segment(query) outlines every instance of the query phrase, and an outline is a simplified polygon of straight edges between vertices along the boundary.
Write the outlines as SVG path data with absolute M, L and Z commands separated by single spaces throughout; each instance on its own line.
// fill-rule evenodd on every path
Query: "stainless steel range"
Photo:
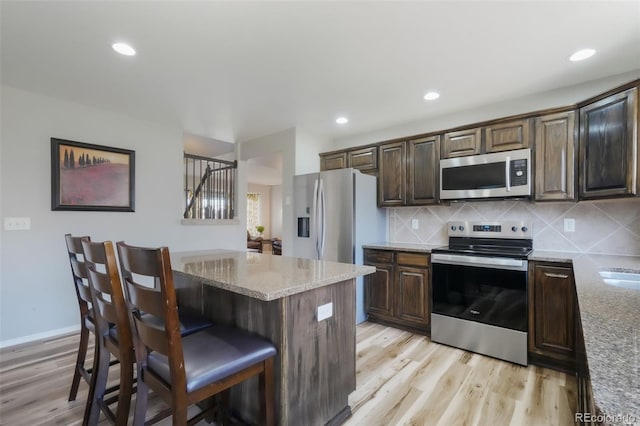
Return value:
M 522 221 L 479 222 L 467 221 L 448 222 L 449 246 L 432 250 L 432 295 L 431 340 L 520 364 L 527 365 L 527 258 L 532 249 L 532 233 L 530 224 Z

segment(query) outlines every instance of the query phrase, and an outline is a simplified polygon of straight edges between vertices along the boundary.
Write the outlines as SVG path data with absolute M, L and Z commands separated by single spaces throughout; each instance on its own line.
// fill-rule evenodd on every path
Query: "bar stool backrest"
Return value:
M 138 369 L 146 367 L 146 359 L 150 351 L 155 351 L 168 357 L 170 366 L 171 386 L 180 389 L 186 389 L 186 379 L 183 356 L 181 335 L 177 303 L 169 252 L 167 247 L 155 248 L 133 247 L 122 242 L 118 242 L 117 246 L 126 298 L 132 313 L 136 359 L 139 364 Z M 148 279 L 153 279 L 154 287 L 144 285 Z

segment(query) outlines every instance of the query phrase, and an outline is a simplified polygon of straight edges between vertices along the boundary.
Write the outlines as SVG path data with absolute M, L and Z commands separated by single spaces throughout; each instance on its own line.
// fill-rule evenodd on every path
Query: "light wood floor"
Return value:
M 532 366 L 527 368 L 433 343 L 426 337 L 371 323 L 365 323 L 357 326 L 357 389 L 349 396 L 353 414 L 346 425 L 515 425 L 573 425 L 573 414 L 575 410 L 576 386 L 574 377 L 555 371 Z M 0 352 L 0 425 L 81 425 L 88 385 L 82 382 L 76 401 L 69 403 L 67 399 L 78 339 L 75 335 L 5 349 Z M 150 398 L 150 408 L 155 411 L 161 408 L 161 402 Z M 109 423 L 102 416 L 100 425 Z M 169 418 L 160 424 L 170 424 Z

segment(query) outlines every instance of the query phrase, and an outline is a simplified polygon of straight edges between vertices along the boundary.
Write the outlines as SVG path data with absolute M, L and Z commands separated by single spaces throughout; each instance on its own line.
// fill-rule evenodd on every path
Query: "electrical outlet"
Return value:
M 419 223 L 418 219 L 412 219 L 411 223 L 412 229 L 416 230 L 419 229 Z
M 333 303 L 331 302 L 317 307 L 317 321 L 319 322 L 331 317 L 333 314 Z
M 4 217 L 4 230 L 30 230 L 30 217 Z
M 575 219 L 573 218 L 565 218 L 564 221 L 564 232 L 575 232 Z

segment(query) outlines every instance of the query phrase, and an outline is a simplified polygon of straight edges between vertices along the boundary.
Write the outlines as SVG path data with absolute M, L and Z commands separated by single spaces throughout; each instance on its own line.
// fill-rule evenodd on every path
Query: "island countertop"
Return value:
M 292 295 L 375 272 L 375 268 L 370 266 L 356 265 L 327 261 L 323 261 L 248 252 L 221 250 L 210 250 L 206 251 L 175 252 L 170 255 L 174 272 L 198 277 L 205 284 L 264 301 L 269 301 Z

